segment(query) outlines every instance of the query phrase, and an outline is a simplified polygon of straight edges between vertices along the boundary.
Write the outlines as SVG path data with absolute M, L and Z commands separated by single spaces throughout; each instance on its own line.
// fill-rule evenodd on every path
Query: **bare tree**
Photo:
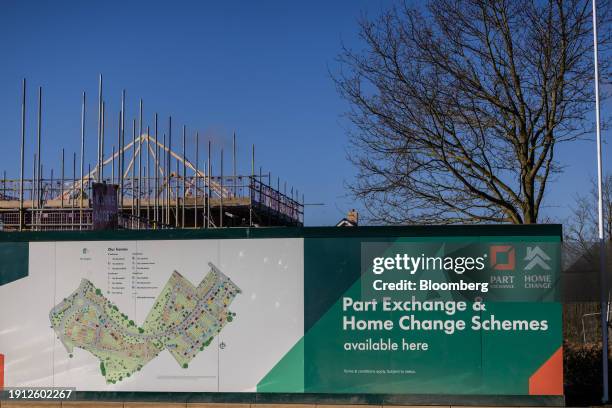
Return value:
M 394 8 L 374 20 L 362 19 L 359 30 L 366 47 L 358 52 L 345 48 L 339 57 L 342 68 L 334 76 L 339 91 L 350 103 L 349 117 L 354 126 L 350 136 L 349 159 L 358 167 L 358 177 L 350 187 L 355 196 L 364 202 L 373 222 L 404 223 L 508 222 L 517 224 L 538 222 L 547 185 L 552 175 L 562 169 L 555 157 L 556 145 L 584 136 L 592 125 L 588 112 L 593 110 L 593 88 L 592 41 L 590 0 L 437 0 L 419 10 L 406 5 Z M 602 51 L 609 44 L 610 32 L 608 28 L 609 2 L 599 1 Z M 609 61 L 605 60 L 600 68 L 604 79 L 609 71 Z
M 577 196 L 571 215 L 565 227 L 565 240 L 571 242 L 583 253 L 587 253 L 591 251 L 595 243 L 599 240 L 598 235 L 598 192 L 596 182 L 592 180 L 592 187 L 589 194 Z M 603 180 L 602 186 L 604 231 L 604 239 L 612 246 L 612 174 L 608 174 Z

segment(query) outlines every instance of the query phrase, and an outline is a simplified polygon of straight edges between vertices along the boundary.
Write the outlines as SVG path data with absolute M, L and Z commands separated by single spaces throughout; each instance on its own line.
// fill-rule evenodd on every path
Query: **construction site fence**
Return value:
M 88 230 L 92 229 L 92 208 L 51 208 L 49 209 L 25 209 L 23 212 L 23 225 L 25 229 L 41 231 L 76 230 Z M 0 213 L 0 229 L 5 230 L 18 230 L 21 223 L 19 211 L 12 211 L 2 210 Z

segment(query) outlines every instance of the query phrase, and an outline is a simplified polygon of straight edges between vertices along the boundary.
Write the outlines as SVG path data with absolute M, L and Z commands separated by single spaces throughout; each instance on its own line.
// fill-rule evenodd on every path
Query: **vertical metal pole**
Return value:
M 83 186 L 84 180 L 84 165 L 85 143 L 85 126 L 86 104 L 86 94 L 83 90 L 82 98 L 82 102 L 81 133 L 81 141 L 80 164 L 80 198 L 79 196 L 80 203 L 79 230 L 83 230 L 83 198 L 84 190 Z
M 134 203 L 135 199 L 135 182 L 134 177 L 135 179 L 136 155 L 136 119 L 133 119 L 133 126 L 132 149 L 131 172 L 131 193 L 132 197 L 131 202 L 131 212 L 133 218 L 135 216 L 135 207 Z M 132 218 L 132 229 L 133 227 L 133 223 L 134 219 Z
M 220 155 L 220 226 L 222 229 L 223 225 L 223 199 L 224 191 L 223 184 L 224 186 L 223 175 L 223 148 L 221 148 Z
M 120 140 L 118 149 L 120 150 L 119 157 L 119 166 L 118 170 L 119 184 L 119 193 L 120 197 L 119 202 L 119 211 L 123 214 L 125 192 L 124 189 L 124 178 L 125 156 L 125 105 L 126 93 L 125 88 L 122 92 L 121 100 L 120 123 Z
M 155 168 L 154 175 L 155 177 L 154 182 L 155 186 L 154 197 L 154 214 L 155 228 L 157 228 L 157 224 L 159 221 L 159 175 L 159 157 L 158 134 L 158 116 L 155 112 L 154 122 L 155 142 L 155 155 L 154 159 L 155 163 Z
M 142 182 L 143 169 L 142 168 L 142 133 L 140 133 L 138 137 L 138 176 L 137 187 L 136 212 L 139 219 L 141 216 L 141 207 L 142 187 L 143 183 Z M 140 221 L 138 224 L 138 229 L 140 229 Z M 134 163 L 134 168 L 135 170 L 136 163 Z
M 157 131 L 157 119 L 155 122 L 155 174 L 154 172 L 155 178 L 155 196 L 152 198 L 155 202 L 155 209 L 154 213 L 155 221 L 155 228 L 157 228 L 157 224 L 160 222 L 159 209 L 159 196 L 160 192 L 159 185 L 159 176 L 161 169 L 161 163 L 159 160 L 159 153 L 160 151 L 158 142 Z
M 186 201 L 185 203 L 186 195 L 186 125 L 183 125 L 183 151 L 182 153 L 183 157 L 182 192 L 181 226 L 184 230 L 185 226 L 185 209 Z
M 104 162 L 105 128 L 105 103 L 103 100 L 101 111 L 101 116 L 100 149 L 100 165 L 99 169 L 100 175 L 99 173 L 100 182 L 104 182 Z
M 249 184 L 249 226 L 252 227 L 253 225 L 253 205 L 252 205 L 254 197 L 254 193 L 253 189 L 255 186 L 255 146 L 256 145 L 252 144 L 251 165 L 251 176 Z
M 211 160 L 211 142 L 209 139 L 208 144 L 207 174 L 208 179 L 206 185 L 207 191 L 207 195 L 206 199 L 207 203 L 207 228 L 210 228 L 211 206 L 210 199 L 211 201 L 211 171 L 212 167 Z
M 236 147 L 237 149 L 236 142 L 236 134 L 234 130 L 233 135 L 233 146 L 232 144 L 233 152 L 233 157 L 232 161 L 233 171 L 233 188 L 234 196 L 238 195 L 237 194 L 237 184 L 236 163 Z
M 112 157 L 111 155 L 112 160 L 111 165 L 112 165 L 111 174 L 111 184 L 114 184 L 115 182 L 115 147 L 113 144 L 112 149 Z
M 37 185 L 37 191 L 36 193 L 37 197 L 41 197 L 41 196 L 43 189 L 43 183 L 42 178 L 44 178 L 44 174 L 42 170 L 42 163 L 39 158 L 39 169 L 40 177 L 37 181 L 36 187 Z M 39 198 L 39 202 L 42 202 L 41 198 L 40 200 Z
M 76 190 L 76 173 L 77 175 L 76 168 L 76 161 L 77 153 L 73 151 L 73 179 L 72 188 L 73 188 L 71 200 L 71 207 L 74 208 L 76 207 L 76 196 L 75 198 Z M 73 225 L 72 229 L 74 229 L 74 219 L 73 221 Z M 74 211 L 72 213 L 74 216 Z
M 144 191 L 142 193 L 141 201 L 141 205 L 140 207 L 142 211 L 143 201 L 143 200 L 147 198 L 147 180 L 146 175 L 148 172 L 148 166 L 145 165 L 143 168 L 143 179 L 142 186 Z M 150 223 L 150 218 L 148 217 L 149 213 L 149 210 L 148 205 L 144 214 L 146 217 L 146 224 L 142 222 L 142 228 L 147 229 L 149 229 Z M 144 215 L 143 218 L 145 218 Z M 147 202 L 148 204 L 148 199 Z
M 212 172 L 212 162 L 210 156 L 207 161 L 207 175 L 208 179 L 207 188 L 207 228 L 211 228 L 211 221 L 212 217 L 211 210 L 211 197 L 212 199 L 211 185 L 210 185 L 212 178 L 211 174 Z
M 300 221 L 299 200 L 299 191 L 296 187 L 295 202 L 291 205 L 295 208 L 295 212 L 297 216 L 297 220 Z
M 195 199 L 194 220 L 194 228 L 198 228 L 198 191 L 199 169 L 199 132 L 196 132 L 196 150 L 195 169 L 194 192 Z
M 605 250 L 603 216 L 603 174 L 602 151 L 600 127 L 600 111 L 599 88 L 598 53 L 597 14 L 596 0 L 592 0 L 593 37 L 594 49 L 594 75 L 595 97 L 596 134 L 597 146 L 597 161 L 598 183 L 598 233 L 600 252 L 601 295 L 600 303 L 601 309 L 602 350 L 603 390 L 602 403 L 607 403 L 609 399 L 608 377 L 608 295 L 607 278 L 605 260 Z
M 38 189 L 37 195 L 39 198 L 39 203 L 41 207 L 43 204 L 43 197 L 45 189 L 44 180 L 43 164 L 39 159 L 40 173 L 41 175 L 39 180 L 38 181 L 38 185 L 39 191 Z
M 150 196 L 150 148 L 151 150 L 150 143 L 150 129 L 147 125 L 146 152 L 147 150 L 146 167 L 146 183 L 145 188 L 147 201 L 147 218 L 149 224 L 151 219 L 150 207 L 151 209 Z
M 118 120 L 118 125 L 117 146 L 117 176 L 116 183 L 118 186 L 119 182 L 120 176 L 119 177 L 120 171 L 120 167 L 121 145 L 121 111 L 119 111 Z M 119 188 L 117 192 L 118 196 L 118 201 L 119 199 L 120 193 Z M 115 181 L 113 178 L 113 183 L 115 183 Z
M 36 187 L 37 193 L 36 191 L 37 199 L 38 197 L 40 203 L 42 203 L 43 188 L 43 184 L 42 180 L 44 177 L 43 167 L 43 163 L 39 160 L 38 159 L 39 167 L 39 171 L 40 177 L 37 181 Z M 35 215 L 38 215 L 37 214 L 36 210 L 31 212 L 32 216 L 32 228 L 34 225 Z M 39 219 L 36 219 L 37 225 L 37 229 L 36 227 L 37 230 L 39 226 L 38 223 Z M 26 221 L 26 228 L 27 226 L 27 219 Z M 39 215 L 41 213 L 39 212 L 38 212 Z
M 172 193 L 171 188 L 171 162 L 170 149 L 168 144 L 165 150 L 164 154 L 166 171 L 166 184 L 167 188 L 165 193 L 166 197 L 165 196 L 166 206 L 165 210 L 166 212 L 166 222 L 168 226 L 172 226 L 170 217 L 171 213 L 171 197 Z M 168 142 L 170 142 L 170 138 L 168 136 Z
M 54 172 L 53 168 L 51 168 L 50 173 L 49 192 L 51 195 L 53 191 Z M 44 195 L 45 189 L 43 184 L 41 182 L 41 204 L 44 199 Z
M 60 190 L 61 204 L 61 208 L 64 208 L 64 193 L 65 173 L 65 152 L 64 148 L 62 148 L 61 161 L 61 179 Z
M 169 134 L 168 135 L 167 158 L 167 167 L 166 171 L 167 183 L 167 205 L 166 209 L 167 213 L 166 217 L 166 221 L 170 226 L 170 211 L 171 203 L 170 198 L 171 200 L 170 187 L 170 173 L 172 169 L 171 164 L 171 154 L 170 154 L 172 143 L 172 136 L 171 132 L 172 126 L 172 120 L 170 115 L 168 125 L 169 129 L 168 130 Z
M 122 109 L 120 116 L 121 116 L 120 137 L 120 147 L 119 145 L 120 152 L 118 157 L 119 161 L 118 166 L 118 175 L 120 187 L 119 188 L 120 195 L 119 206 L 121 213 L 123 214 L 125 194 L 125 182 L 124 178 L 125 158 L 125 113 Z
M 33 163 L 33 169 L 30 192 L 31 197 L 31 207 L 33 210 L 36 206 L 37 199 L 36 198 L 36 194 L 38 190 L 37 185 L 38 187 L 38 180 L 37 176 L 39 172 L 38 169 L 39 169 L 38 162 L 38 158 L 36 153 L 34 153 L 33 158 L 34 162 Z M 27 186 L 26 189 L 27 191 Z
M 91 178 L 92 177 L 88 176 L 88 183 L 87 187 L 88 191 L 88 197 L 92 197 L 91 196 L 92 183 L 90 182 Z M 88 170 L 87 174 L 90 175 L 92 174 L 91 165 L 92 164 L 88 164 Z
M 175 209 L 175 228 L 179 228 L 179 190 L 180 186 L 179 183 L 180 173 L 179 166 L 179 162 L 180 161 L 176 160 L 176 188 Z
M 37 158 L 39 164 L 41 161 L 41 143 L 42 121 L 42 87 L 39 86 L 38 93 L 38 105 L 37 128 Z M 37 198 L 37 208 L 40 203 L 40 198 L 37 191 L 36 200 Z M 38 179 L 39 181 L 41 176 L 40 171 L 36 177 L 37 181 Z M 38 171 L 39 166 L 37 166 Z
M 24 77 L 22 85 L 22 104 L 21 127 L 21 140 L 20 163 L 20 181 L 19 204 L 19 230 L 22 231 L 24 227 L 25 216 L 24 211 L 24 166 L 25 162 L 24 158 L 25 152 L 25 134 L 26 100 L 26 80 Z
M 43 194 L 42 181 L 41 183 L 39 179 L 39 187 L 38 185 L 39 191 L 39 195 L 41 198 Z M 41 178 L 45 177 L 44 176 L 43 168 L 43 164 L 41 162 L 40 164 L 40 170 Z M 34 218 L 32 218 L 31 225 L 34 226 Z M 39 227 L 39 225 L 38 221 L 40 220 L 37 220 L 37 225 L 36 229 L 40 228 Z M 34 216 L 34 213 L 32 213 L 32 216 Z M 42 202 L 42 197 L 41 200 Z
M 266 194 L 268 194 L 267 201 L 269 201 L 271 207 L 272 209 L 274 205 L 273 200 L 273 196 L 274 196 L 271 178 L 271 171 L 269 171 L 268 175 L 269 189 L 268 189 Z M 268 224 L 271 225 L 271 212 L 268 212 Z
M 139 147 L 138 152 L 138 184 L 137 207 L 137 211 L 138 217 L 141 217 L 141 207 L 142 185 L 142 174 L 143 176 L 142 167 L 142 146 L 143 124 L 143 102 L 140 98 L 139 107 L 139 128 L 138 143 Z M 138 224 L 138 229 L 140 229 L 140 221 Z
M 161 181 L 163 187 L 164 185 L 167 190 L 168 186 L 166 182 L 167 175 L 166 166 L 167 162 L 166 151 L 166 136 L 164 132 L 163 139 L 163 147 L 162 150 L 164 151 L 159 153 L 163 155 L 163 159 L 160 155 L 161 163 L 161 166 L 163 170 L 163 178 Z M 161 219 L 163 224 L 167 224 L 165 204 L 167 192 L 164 189 L 161 198 Z
M 101 151 L 101 144 L 102 122 L 102 109 L 103 111 L 102 104 L 102 76 L 100 73 L 99 78 L 99 86 L 98 109 L 98 121 L 97 140 L 98 154 L 97 158 L 96 179 L 100 182 L 100 170 L 101 160 L 100 158 L 102 154 Z
M 34 152 L 33 159 L 33 166 L 32 170 L 33 177 L 32 181 L 30 185 L 31 219 L 31 229 L 36 229 L 36 212 L 34 209 L 34 203 L 36 195 L 39 190 L 39 181 L 35 177 L 38 171 L 36 166 L 37 160 L 37 156 Z

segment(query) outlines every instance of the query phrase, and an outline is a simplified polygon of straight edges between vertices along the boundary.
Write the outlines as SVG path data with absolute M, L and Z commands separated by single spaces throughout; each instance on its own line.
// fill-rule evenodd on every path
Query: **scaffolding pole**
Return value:
M 195 170 L 194 193 L 195 199 L 194 220 L 194 228 L 198 229 L 198 197 L 199 163 L 199 132 L 196 132 L 196 149 Z
M 154 228 L 156 228 L 159 221 L 159 173 L 159 157 L 158 134 L 158 115 L 159 114 L 155 113 L 154 122 L 155 144 L 155 151 L 156 151 L 154 159 L 155 163 L 155 194 L 154 199 L 155 203 L 154 212 Z
M 83 230 L 83 205 L 84 185 L 83 187 L 84 179 L 84 165 L 85 143 L 85 129 L 86 107 L 86 94 L 83 90 L 82 99 L 81 126 L 81 137 L 80 172 L 80 192 L 79 197 L 80 203 L 79 230 Z
M 21 139 L 20 162 L 20 177 L 19 200 L 19 229 L 21 232 L 24 228 L 25 219 L 24 208 L 24 183 L 25 145 L 26 101 L 26 80 L 24 77 L 22 85 L 22 104 L 21 127 Z
M 185 229 L 185 216 L 186 194 L 186 125 L 183 125 L 183 137 L 182 144 L 183 152 L 182 150 L 183 160 L 182 187 L 181 223 L 181 227 Z M 177 206 L 178 204 L 178 193 L 177 195 Z
M 100 170 L 102 153 L 101 148 L 102 119 L 102 109 L 103 111 L 102 104 L 102 76 L 100 73 L 99 77 L 98 110 L 98 118 L 97 141 L 97 161 L 96 174 L 95 179 L 100 181 Z

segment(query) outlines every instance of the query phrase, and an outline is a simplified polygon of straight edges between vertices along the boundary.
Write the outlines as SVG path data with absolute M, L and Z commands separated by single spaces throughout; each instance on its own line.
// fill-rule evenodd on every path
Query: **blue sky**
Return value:
M 231 149 L 231 132 L 237 131 L 239 146 L 239 169 L 249 171 L 250 144 L 256 143 L 257 164 L 306 194 L 306 202 L 326 205 L 307 207 L 306 225 L 333 225 L 349 208 L 357 206 L 347 194 L 344 184 L 354 178 L 354 170 L 345 159 L 347 142 L 346 129 L 348 125 L 341 115 L 348 107 L 339 97 L 329 74 L 337 68 L 335 58 L 343 43 L 352 48 L 360 48 L 356 22 L 361 14 L 376 15 L 392 2 L 378 0 L 286 2 L 112 2 L 27 2 L 4 0 L 0 5 L 0 130 L 3 150 L 0 154 L 0 171 L 6 169 L 9 175 L 18 175 L 21 78 L 28 78 L 29 117 L 27 138 L 26 171 L 31 172 L 35 133 L 36 90 L 40 84 L 44 89 L 43 162 L 59 171 L 60 148 L 65 146 L 68 157 L 78 148 L 80 133 L 80 97 L 84 89 L 88 96 L 88 156 L 93 163 L 95 154 L 97 75 L 103 73 L 108 117 L 107 133 L 114 143 L 121 90 L 126 88 L 128 99 L 127 120 L 137 114 L 138 98 L 144 99 L 145 120 L 151 123 L 153 113 L 158 112 L 166 123 L 169 113 L 173 116 L 175 136 L 182 123 L 212 139 L 216 148 Z M 558 158 L 567 168 L 550 187 L 544 214 L 554 218 L 565 218 L 575 194 L 585 192 L 595 172 L 595 143 L 591 140 L 559 147 Z M 607 168 L 611 165 L 610 148 L 606 146 Z

